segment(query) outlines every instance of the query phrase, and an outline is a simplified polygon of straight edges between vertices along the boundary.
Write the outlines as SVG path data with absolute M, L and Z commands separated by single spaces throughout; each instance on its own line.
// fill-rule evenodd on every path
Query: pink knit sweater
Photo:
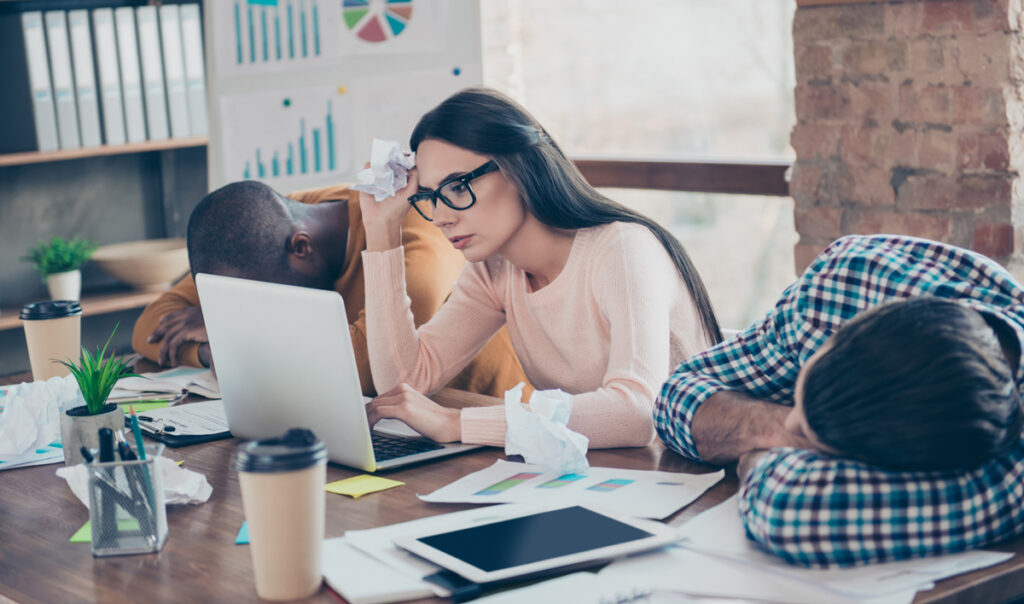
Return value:
M 566 264 L 557 277 L 539 291 L 531 291 L 525 273 L 497 255 L 484 262 L 466 264 L 449 299 L 429 322 L 415 330 L 405 290 L 404 257 L 401 247 L 381 252 L 363 252 L 368 344 L 373 379 L 377 392 L 384 392 L 404 382 L 421 392 L 430 393 L 444 385 L 471 360 L 502 325 L 507 323 L 512 343 L 532 386 L 538 389 L 560 388 L 574 396 L 569 427 L 589 437 L 591 448 L 645 446 L 655 438 L 651 408 L 662 383 L 679 362 L 709 346 L 696 307 L 668 254 L 649 230 L 640 225 L 619 222 L 577 231 Z M 503 406 L 462 409 L 461 418 L 462 442 L 504 446 L 506 426 Z

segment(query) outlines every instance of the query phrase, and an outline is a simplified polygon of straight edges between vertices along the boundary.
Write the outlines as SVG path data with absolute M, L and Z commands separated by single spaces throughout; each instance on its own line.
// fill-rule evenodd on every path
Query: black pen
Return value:
M 116 506 L 112 493 L 117 492 L 116 479 L 109 467 L 105 467 L 97 470 L 106 475 L 109 482 L 109 491 L 101 488 L 101 510 L 100 535 L 97 542 L 100 547 L 108 547 L 117 543 Z M 114 461 L 114 435 L 112 430 L 106 426 L 98 430 L 99 450 L 99 462 L 106 463 Z M 111 544 L 111 540 L 115 541 Z
M 90 464 L 93 463 L 94 459 L 90 449 L 82 445 L 80 452 L 85 462 Z
M 139 521 L 140 528 L 147 537 L 155 534 L 154 523 L 155 519 L 152 514 L 152 505 L 140 490 L 139 482 L 144 480 L 141 473 L 142 468 L 136 465 L 126 465 L 122 467 L 131 492 L 135 511 L 132 515 Z M 118 452 L 122 461 L 137 461 L 138 457 L 127 442 L 122 439 L 118 444 Z
M 105 463 L 114 461 L 114 437 L 113 430 L 106 427 L 98 429 L 99 445 L 99 462 Z

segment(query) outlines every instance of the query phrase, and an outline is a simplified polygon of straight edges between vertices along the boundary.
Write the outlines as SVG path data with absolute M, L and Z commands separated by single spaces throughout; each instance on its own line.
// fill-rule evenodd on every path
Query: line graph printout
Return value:
M 347 131 L 349 120 L 350 104 L 345 96 L 330 88 L 320 88 L 282 93 L 269 92 L 221 97 L 221 110 L 224 136 L 223 155 L 224 168 L 230 180 L 259 180 L 284 193 L 311 183 L 338 181 L 352 169 L 350 135 Z

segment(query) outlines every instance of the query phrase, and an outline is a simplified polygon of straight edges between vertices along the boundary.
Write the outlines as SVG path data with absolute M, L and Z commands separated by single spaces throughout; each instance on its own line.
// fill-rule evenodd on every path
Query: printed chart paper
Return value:
M 575 503 L 588 504 L 625 515 L 644 518 L 663 519 L 695 500 L 724 477 L 724 471 L 702 474 L 691 474 L 592 467 L 586 474 L 561 474 L 548 471 L 543 466 L 498 460 L 490 467 L 468 475 L 428 495 L 421 495 L 420 500 L 436 503 L 517 503 L 541 505 L 551 505 Z
M 355 55 L 410 53 L 419 54 L 440 51 L 443 45 L 449 8 L 447 0 L 377 0 L 222 0 L 208 4 L 212 14 L 214 31 L 225 33 L 214 37 L 214 50 L 218 73 L 227 76 L 328 67 L 341 64 Z
M 348 124 L 348 99 L 333 88 L 325 87 L 280 93 L 274 92 L 221 97 L 221 113 L 229 118 L 224 120 L 223 163 L 229 180 L 259 180 L 283 191 L 299 188 L 297 183 L 314 178 L 322 182 L 325 177 L 339 177 L 351 170 L 350 135 L 339 127 L 339 123 Z

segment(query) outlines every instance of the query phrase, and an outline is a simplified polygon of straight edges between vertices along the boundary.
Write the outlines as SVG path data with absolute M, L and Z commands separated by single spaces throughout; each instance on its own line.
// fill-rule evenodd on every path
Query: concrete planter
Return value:
M 78 301 L 80 297 L 81 285 L 81 272 L 78 270 L 64 272 L 51 274 L 47 276 L 46 281 L 51 300 L 73 300 Z
M 100 414 L 90 415 L 84 405 L 70 409 L 61 415 L 61 433 L 65 462 L 69 466 L 76 465 L 84 461 L 80 451 L 83 446 L 92 449 L 99 449 L 98 429 L 106 427 L 116 431 L 124 429 L 124 414 L 117 404 L 107 403 Z

